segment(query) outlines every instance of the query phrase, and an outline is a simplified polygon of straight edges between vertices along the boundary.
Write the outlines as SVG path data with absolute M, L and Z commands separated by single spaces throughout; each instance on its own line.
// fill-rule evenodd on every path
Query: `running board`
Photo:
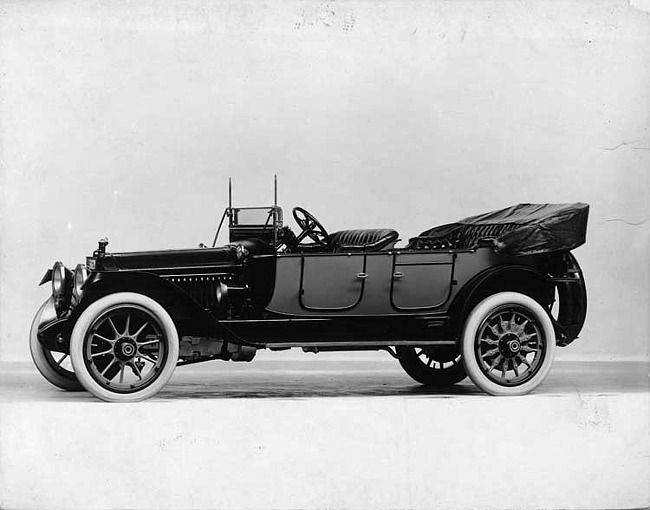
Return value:
M 295 342 L 269 343 L 265 344 L 265 348 L 272 349 L 310 347 L 348 347 L 353 349 L 361 347 L 366 347 L 370 348 L 377 347 L 404 346 L 418 346 L 457 345 L 456 341 L 447 340 L 435 341 L 429 341 L 416 340 L 412 341 L 368 341 L 346 342 Z

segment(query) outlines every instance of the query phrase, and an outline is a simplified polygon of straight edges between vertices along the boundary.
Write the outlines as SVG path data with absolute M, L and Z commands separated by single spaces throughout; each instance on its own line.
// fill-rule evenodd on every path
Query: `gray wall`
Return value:
M 35 286 L 46 269 L 57 259 L 73 266 L 94 250 L 98 237 L 109 235 L 113 251 L 197 246 L 211 241 L 216 221 L 227 201 L 227 176 L 232 175 L 237 205 L 271 203 L 273 173 L 279 176 L 281 206 L 301 205 L 314 212 L 331 231 L 341 228 L 387 226 L 399 229 L 403 240 L 434 225 L 519 202 L 587 202 L 592 205 L 587 244 L 576 252 L 588 279 L 590 305 L 588 321 L 581 338 L 565 352 L 575 355 L 643 356 L 648 354 L 648 176 L 650 152 L 650 16 L 624 2 L 387 1 L 301 2 L 272 0 L 264 2 L 232 1 L 2 3 L 0 19 L 1 178 L 0 360 L 28 359 L 27 336 L 32 315 L 50 289 Z

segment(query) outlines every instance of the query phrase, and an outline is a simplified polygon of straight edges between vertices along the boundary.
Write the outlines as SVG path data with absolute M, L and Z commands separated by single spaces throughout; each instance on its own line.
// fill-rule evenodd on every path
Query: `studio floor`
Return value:
M 556 362 L 546 382 L 530 396 L 500 398 L 483 395 L 467 380 L 452 388 L 432 390 L 416 385 L 388 355 L 359 359 L 307 354 L 302 357 L 265 356 L 248 364 L 214 362 L 178 368 L 169 385 L 154 398 L 137 404 L 106 404 L 85 393 L 66 393 L 49 386 L 28 362 L 0 364 L 0 509 L 148 509 L 152 508 L 285 509 L 387 508 L 391 509 L 484 508 L 507 509 L 544 508 L 644 508 L 650 504 L 650 472 L 648 364 L 641 362 Z

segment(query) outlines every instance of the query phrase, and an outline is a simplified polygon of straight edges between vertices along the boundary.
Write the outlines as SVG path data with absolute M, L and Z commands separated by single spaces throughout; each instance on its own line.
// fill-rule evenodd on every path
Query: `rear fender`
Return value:
M 558 305 L 557 320 L 554 320 L 558 341 L 558 345 L 563 346 L 567 345 L 577 338 L 584 325 L 587 309 L 587 297 L 585 280 L 581 269 L 574 255 L 568 252 L 562 254 L 560 261 L 560 271 L 552 275 L 552 280 L 556 286 L 558 298 Z
M 473 278 L 459 291 L 450 307 L 450 333 L 459 339 L 462 333 L 462 329 L 466 318 L 474 307 L 485 298 L 498 292 L 511 291 L 518 292 L 529 296 L 541 304 L 548 311 L 553 302 L 554 292 L 554 286 L 547 276 L 532 266 L 518 265 L 504 265 L 491 267 Z
M 543 272 L 531 266 L 497 266 L 487 270 L 470 280 L 457 295 L 450 308 L 452 334 L 460 336 L 466 316 L 478 303 L 493 293 L 505 291 L 513 291 L 525 294 L 536 300 L 548 311 L 554 325 L 558 346 L 566 346 L 577 338 L 585 322 L 587 305 L 586 287 L 582 271 L 575 257 L 569 252 L 563 252 L 549 257 L 547 266 L 548 272 Z M 556 318 L 551 313 L 551 308 L 555 300 L 556 289 L 558 301 Z

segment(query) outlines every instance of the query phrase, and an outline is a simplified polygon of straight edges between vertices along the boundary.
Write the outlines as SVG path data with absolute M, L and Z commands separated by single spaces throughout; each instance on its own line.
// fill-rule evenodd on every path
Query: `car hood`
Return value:
M 236 264 L 241 261 L 242 255 L 241 248 L 236 245 L 230 245 L 225 247 L 176 250 L 142 251 L 138 252 L 106 253 L 101 260 L 103 270 L 151 270 L 174 269 Z

